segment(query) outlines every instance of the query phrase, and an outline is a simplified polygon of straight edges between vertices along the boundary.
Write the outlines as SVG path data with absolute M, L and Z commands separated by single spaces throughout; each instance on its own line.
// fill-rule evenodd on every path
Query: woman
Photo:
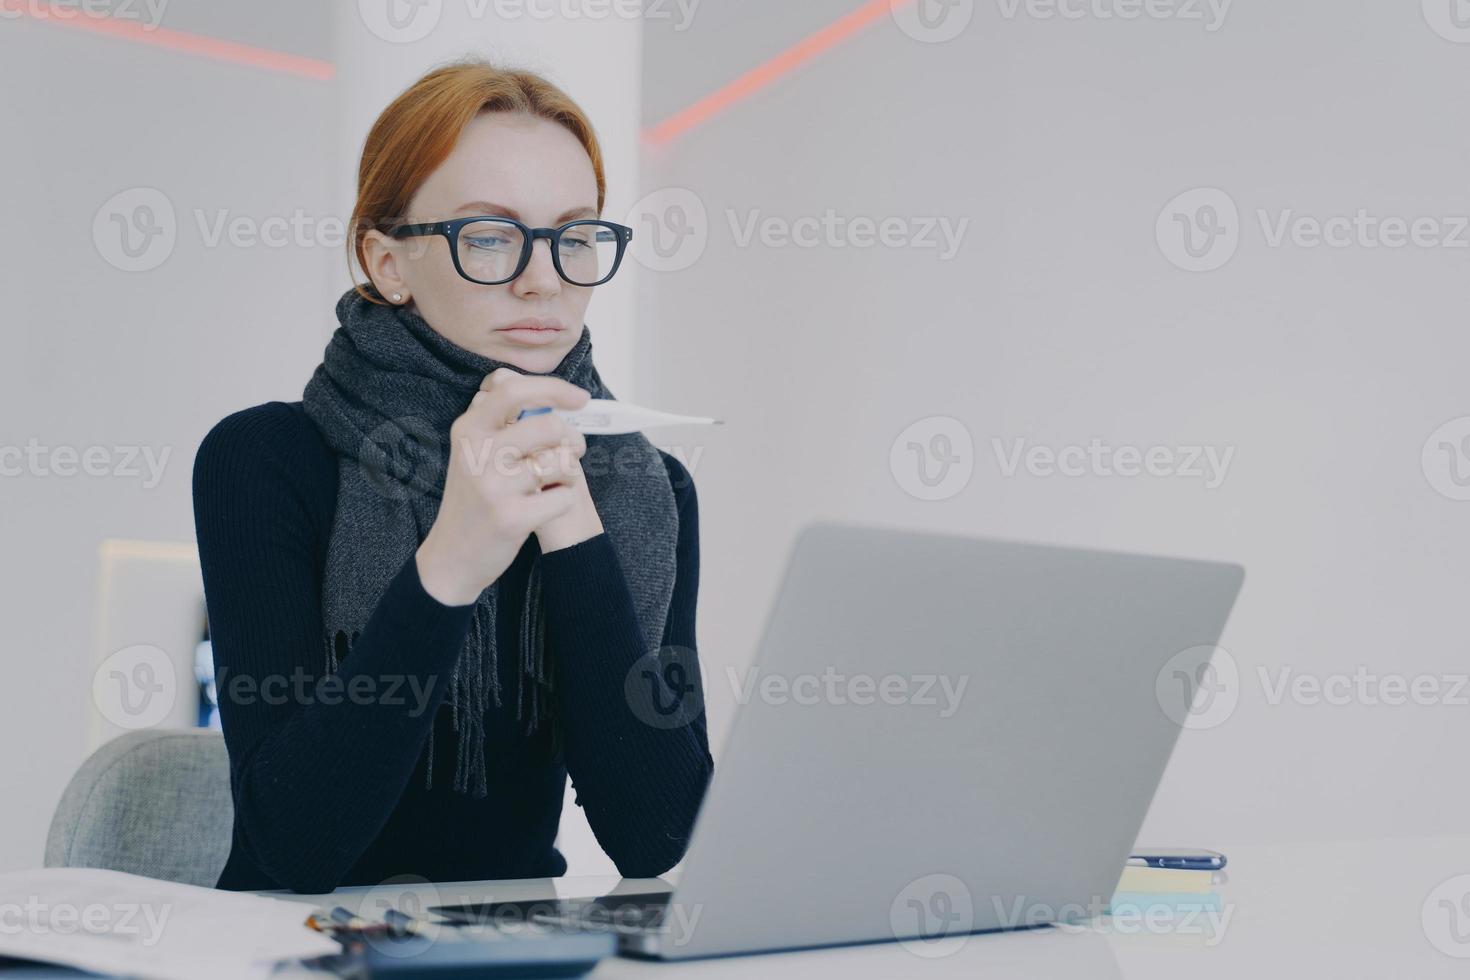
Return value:
M 360 165 L 352 250 L 370 280 L 346 292 L 336 306 L 340 324 L 299 403 L 272 402 L 227 416 L 203 440 L 194 467 L 195 516 L 235 806 L 233 847 L 217 887 L 317 893 L 405 874 L 440 881 L 560 876 L 567 864 L 554 845 L 568 774 L 599 842 L 625 876 L 657 876 L 679 861 L 713 767 L 702 717 L 694 631 L 699 556 L 695 491 L 686 469 L 639 434 L 584 438 L 555 412 L 518 417 L 523 410 L 583 407 L 590 396 L 612 397 L 595 370 L 584 314 L 594 287 L 617 271 L 631 230 L 599 223 L 605 187 L 599 144 L 584 114 L 562 91 L 536 75 L 469 60 L 430 72 L 385 109 L 367 137 Z

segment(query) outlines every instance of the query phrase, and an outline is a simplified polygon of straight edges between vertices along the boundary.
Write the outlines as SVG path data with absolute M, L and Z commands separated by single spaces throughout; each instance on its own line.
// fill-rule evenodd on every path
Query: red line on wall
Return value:
M 645 130 L 644 138 L 651 143 L 666 143 L 768 86 L 852 36 L 889 13 L 909 5 L 916 0 L 869 0 L 859 8 L 817 31 L 660 123 Z
M 150 26 L 142 22 L 89 13 L 78 7 L 64 8 L 28 0 L 0 0 L 0 10 L 6 18 L 21 17 L 117 39 L 199 56 L 213 60 L 321 81 L 331 80 L 335 75 L 335 66 L 330 62 L 158 26 Z

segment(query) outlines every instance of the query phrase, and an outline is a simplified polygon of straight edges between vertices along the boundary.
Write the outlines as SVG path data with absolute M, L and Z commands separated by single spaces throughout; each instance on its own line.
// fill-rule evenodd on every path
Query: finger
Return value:
M 581 467 L 575 458 L 563 450 L 555 450 L 543 449 L 526 458 L 526 465 L 537 482 L 536 490 L 543 490 L 549 486 L 560 485 L 575 486 L 581 477 Z
M 490 421 L 499 426 L 509 425 L 525 409 L 548 407 L 575 410 L 583 407 L 591 397 L 587 391 L 563 379 L 549 376 L 520 374 L 508 368 L 500 368 L 485 377 L 480 390 L 471 401 L 471 408 L 483 413 Z
M 557 486 L 548 488 L 525 498 L 522 505 L 525 509 L 523 513 L 526 523 L 533 528 L 541 526 L 569 511 L 576 501 L 576 492 L 571 486 Z
M 527 418 L 495 433 L 497 444 L 511 448 L 522 455 L 530 455 L 542 448 L 567 448 L 579 456 L 586 451 L 586 438 L 564 419 L 556 415 L 548 414 Z
M 580 458 L 586 447 L 585 438 L 560 417 L 549 415 L 533 417 L 503 430 L 461 416 L 451 428 L 452 451 L 468 462 L 478 475 L 493 465 L 497 471 L 511 472 L 518 460 L 542 448 L 565 449 Z

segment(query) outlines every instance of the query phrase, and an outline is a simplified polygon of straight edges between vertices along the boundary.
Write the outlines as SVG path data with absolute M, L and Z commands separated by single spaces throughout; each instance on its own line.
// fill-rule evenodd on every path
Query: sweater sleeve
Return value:
M 284 406 L 269 405 L 234 414 L 216 425 L 203 440 L 192 469 L 195 522 L 215 663 L 221 722 L 230 761 L 236 842 L 279 886 L 305 894 L 333 890 L 384 826 L 411 777 L 466 634 L 473 606 L 445 606 L 424 591 L 413 555 L 400 567 L 336 674 L 326 672 L 317 552 L 326 537 L 320 516 L 313 517 L 310 481 L 302 475 L 322 466 L 320 448 L 305 441 L 300 423 Z
M 540 557 L 548 650 L 557 664 L 556 692 L 563 730 L 564 757 L 571 780 L 598 842 L 625 877 L 654 877 L 668 870 L 682 857 L 714 766 L 709 752 L 694 628 L 699 574 L 697 501 L 692 479 L 679 461 L 664 453 L 679 509 L 676 579 L 660 652 L 647 651 L 629 587 L 607 532 Z M 659 689 L 646 694 L 650 681 Z

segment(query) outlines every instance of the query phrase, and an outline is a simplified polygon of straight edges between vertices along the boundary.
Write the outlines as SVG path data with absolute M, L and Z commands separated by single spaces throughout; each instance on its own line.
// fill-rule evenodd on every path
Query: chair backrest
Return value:
M 46 867 L 89 867 L 122 871 L 164 880 L 213 887 L 225 865 L 231 845 L 233 814 L 228 759 L 223 739 L 219 732 L 187 729 L 151 730 L 130 732 L 103 745 L 83 763 L 66 788 L 51 822 L 44 860 Z

